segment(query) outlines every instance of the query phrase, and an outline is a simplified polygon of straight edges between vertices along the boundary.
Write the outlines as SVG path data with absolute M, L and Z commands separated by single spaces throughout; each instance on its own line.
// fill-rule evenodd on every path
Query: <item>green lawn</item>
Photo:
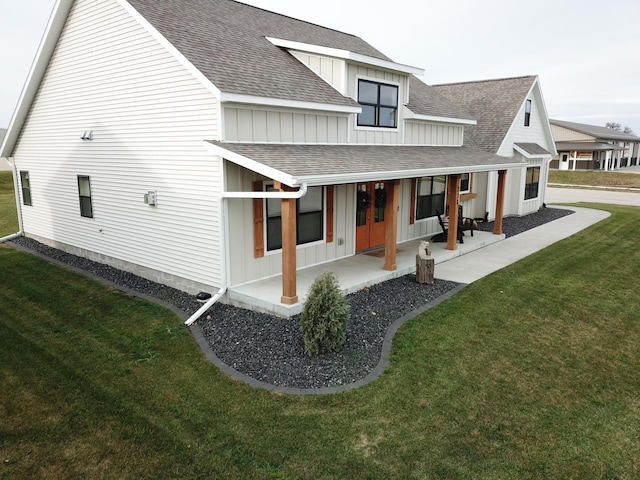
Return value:
M 621 187 L 632 188 L 636 188 L 640 189 L 640 174 L 614 172 L 592 171 L 568 171 L 550 170 L 549 173 L 548 183 L 595 186 Z
M 113 290 L 24 253 L 0 246 L 0 460 L 0 478 L 73 478 L 272 478 L 329 479 L 338 478 L 565 479 L 602 478 L 632 479 L 640 477 L 640 316 L 638 266 L 640 262 L 640 209 L 609 206 L 611 218 L 472 285 L 444 303 L 403 326 L 395 338 L 391 365 L 378 380 L 358 390 L 330 396 L 289 396 L 253 389 L 229 378 L 209 364 L 181 320 L 167 310 Z
M 18 223 L 16 207 L 12 171 L 0 171 L 0 238 L 18 232 Z

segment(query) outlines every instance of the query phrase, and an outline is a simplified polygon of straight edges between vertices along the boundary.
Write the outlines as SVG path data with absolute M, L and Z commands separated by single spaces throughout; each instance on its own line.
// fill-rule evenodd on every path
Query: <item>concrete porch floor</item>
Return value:
M 299 302 L 293 306 L 280 303 L 282 292 L 282 276 L 280 275 L 243 285 L 229 288 L 227 292 L 227 302 L 233 305 L 287 317 L 300 313 L 310 287 L 314 280 L 322 273 L 329 270 L 335 273 L 339 281 L 343 294 L 347 295 L 365 287 L 415 272 L 415 257 L 418 251 L 418 245 L 421 238 L 398 244 L 397 271 L 387 271 L 383 269 L 384 256 L 378 257 L 367 253 L 363 253 L 303 269 L 297 270 L 297 291 Z M 504 240 L 505 235 L 494 235 L 488 232 L 475 231 L 472 238 L 469 232 L 465 232 L 464 243 L 458 243 L 455 251 L 446 250 L 446 243 L 430 243 L 435 265 Z M 438 278 L 438 270 L 436 266 L 435 275 Z

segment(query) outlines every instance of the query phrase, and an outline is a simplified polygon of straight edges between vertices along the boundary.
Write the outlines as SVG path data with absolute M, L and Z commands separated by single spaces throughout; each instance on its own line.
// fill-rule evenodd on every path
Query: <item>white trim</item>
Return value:
M 357 53 L 346 50 L 327 47 L 300 42 L 286 40 L 269 37 L 264 37 L 274 45 L 280 47 L 303 52 L 312 53 L 333 57 L 373 66 L 402 73 L 423 76 L 425 72 L 423 68 L 414 67 Z
M 328 104 L 295 100 L 281 99 L 242 94 L 230 93 L 221 93 L 220 98 L 221 103 L 233 103 L 248 104 L 311 110 L 345 113 L 361 113 L 361 106 L 355 106 Z
M 411 111 L 408 107 L 404 106 L 405 109 L 404 120 L 416 120 L 433 122 L 446 123 L 458 124 L 465 125 L 477 125 L 477 121 L 475 120 L 462 119 L 450 117 L 441 117 L 432 115 L 416 114 Z
M 236 164 L 265 176 L 274 180 L 283 183 L 288 186 L 292 187 L 296 186 L 295 180 L 289 175 L 246 157 L 213 144 L 207 141 L 203 141 L 205 149 L 220 157 L 231 161 Z

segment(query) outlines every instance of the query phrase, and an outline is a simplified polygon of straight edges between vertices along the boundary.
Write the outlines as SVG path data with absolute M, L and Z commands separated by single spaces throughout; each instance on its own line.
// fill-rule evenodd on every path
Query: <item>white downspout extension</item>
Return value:
M 13 234 L 0 238 L 0 244 L 14 239 L 23 236 L 22 209 L 21 210 L 20 198 L 18 190 L 18 181 L 17 168 L 14 161 L 12 161 L 8 158 L 4 158 L 7 162 L 12 168 L 14 180 L 14 189 L 16 200 L 16 206 L 18 213 L 18 218 L 19 230 L 17 233 Z
M 303 197 L 307 192 L 307 183 L 301 185 L 300 189 L 295 192 L 223 192 L 221 196 L 221 201 L 223 209 L 222 211 L 226 213 L 226 200 L 230 198 L 253 199 L 259 198 L 274 199 L 297 199 Z M 185 321 L 185 325 L 189 326 L 197 320 L 214 304 L 227 292 L 227 281 L 226 248 L 223 260 L 222 276 L 223 280 L 223 284 L 219 291 L 189 318 Z M 223 219 L 223 223 L 227 220 Z

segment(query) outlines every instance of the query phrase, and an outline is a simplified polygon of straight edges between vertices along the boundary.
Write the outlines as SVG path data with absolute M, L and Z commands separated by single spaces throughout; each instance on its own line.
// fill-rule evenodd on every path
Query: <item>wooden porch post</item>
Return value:
M 460 174 L 448 175 L 447 196 L 447 204 L 449 221 L 448 223 L 447 250 L 457 250 L 458 210 L 458 202 L 460 190 L 461 178 Z
M 498 173 L 498 183 L 497 188 L 496 209 L 495 216 L 494 229 L 493 234 L 497 235 L 501 235 L 503 233 L 502 229 L 503 215 L 504 201 L 505 187 L 506 176 L 507 170 L 500 170 Z
M 281 206 L 282 236 L 282 276 L 283 288 L 281 302 L 287 305 L 292 305 L 298 302 L 296 268 L 297 263 L 296 254 L 296 199 L 281 199 Z M 293 192 L 298 190 L 284 185 L 279 182 L 275 182 L 274 187 L 283 192 Z
M 398 200 L 399 194 L 399 180 L 395 180 L 387 184 L 388 191 L 387 194 L 387 204 L 385 210 L 385 263 L 383 269 L 391 271 L 395 271 L 397 268 L 396 250 L 397 236 Z

